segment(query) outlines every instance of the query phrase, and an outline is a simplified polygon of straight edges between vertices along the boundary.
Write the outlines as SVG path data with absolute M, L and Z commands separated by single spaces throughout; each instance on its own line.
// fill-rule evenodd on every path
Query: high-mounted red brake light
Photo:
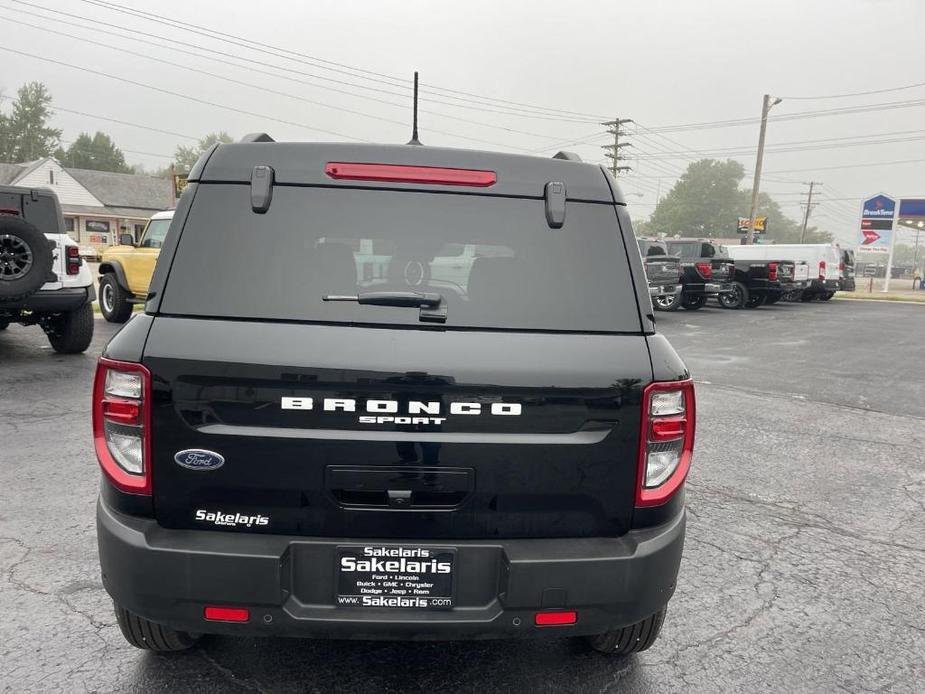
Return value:
M 448 168 L 369 163 L 328 162 L 325 167 L 325 173 L 332 178 L 340 180 L 358 180 L 462 186 L 486 187 L 496 184 L 497 174 L 493 171 Z
M 690 466 L 693 450 L 696 414 L 693 381 L 652 382 L 643 392 L 638 478 L 636 492 L 636 507 L 655 506 L 665 504 L 674 496 L 684 483 Z
M 98 461 L 104 475 L 117 489 L 132 494 L 151 495 L 151 456 L 150 433 L 151 375 L 142 364 L 116 361 L 101 357 L 98 363 L 94 384 L 92 408 L 94 442 Z

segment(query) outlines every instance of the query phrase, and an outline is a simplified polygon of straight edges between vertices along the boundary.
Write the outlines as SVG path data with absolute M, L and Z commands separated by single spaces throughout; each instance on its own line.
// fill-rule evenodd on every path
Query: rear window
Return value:
M 669 253 L 682 258 L 701 258 L 724 257 L 728 257 L 728 252 L 725 246 L 719 246 L 715 247 L 711 244 L 697 241 L 673 241 L 675 242 L 668 242 Z
M 663 245 L 657 242 L 642 240 L 638 240 L 638 243 L 641 255 L 646 256 L 653 256 L 666 255 L 667 253 Z
M 394 290 L 440 293 L 447 303 L 447 327 L 500 328 L 579 331 L 640 332 L 640 318 L 613 205 L 569 202 L 564 227 L 549 229 L 542 200 L 364 189 L 275 186 L 270 210 L 262 216 L 251 211 L 249 186 L 200 184 L 167 278 L 160 311 L 175 315 L 422 326 L 417 308 L 360 305 L 352 302 L 322 302 L 322 295 Z

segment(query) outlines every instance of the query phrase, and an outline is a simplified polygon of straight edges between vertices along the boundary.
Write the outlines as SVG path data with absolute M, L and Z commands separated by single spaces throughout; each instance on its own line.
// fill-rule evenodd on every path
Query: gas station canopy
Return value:
M 897 223 L 902 226 L 917 229 L 921 229 L 925 228 L 925 198 L 901 198 L 899 201 L 899 212 L 897 218 Z

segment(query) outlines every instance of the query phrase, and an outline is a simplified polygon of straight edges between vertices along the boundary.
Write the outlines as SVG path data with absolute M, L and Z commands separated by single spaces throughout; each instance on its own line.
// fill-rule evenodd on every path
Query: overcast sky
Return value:
M 861 92 L 925 82 L 921 29 L 925 26 L 925 3 L 920 0 L 612 0 L 599 2 L 365 1 L 356 0 L 240 3 L 215 0 L 118 0 L 123 6 L 153 13 L 155 21 L 115 11 L 98 0 L 0 0 L 1 46 L 63 63 L 57 64 L 0 50 L 0 89 L 9 97 L 23 81 L 40 80 L 50 87 L 57 110 L 54 121 L 69 141 L 82 131 L 104 130 L 126 151 L 127 160 L 151 168 L 165 165 L 177 145 L 219 129 L 237 136 L 257 130 L 270 132 L 276 139 L 406 141 L 409 135 L 408 89 L 396 80 L 422 72 L 421 139 L 427 144 L 552 153 L 565 141 L 586 160 L 602 159 L 602 117 L 633 118 L 640 126 L 632 138 L 635 170 L 621 181 L 637 218 L 647 215 L 691 158 L 732 154 L 751 171 L 758 124 L 649 132 L 677 125 L 758 117 L 764 92 L 784 97 L 772 116 L 893 102 L 918 102 L 910 107 L 770 122 L 763 186 L 796 219 L 806 180 L 823 182 L 812 222 L 853 243 L 860 198 L 878 190 L 898 195 L 925 194 L 925 87 L 845 98 L 804 100 L 794 98 Z M 224 42 L 163 24 L 170 20 L 199 25 L 236 37 Z M 899 142 L 844 147 L 836 138 L 905 139 Z M 153 61 L 151 56 L 249 84 L 238 84 Z M 74 68 L 91 69 L 175 93 L 169 94 Z M 176 48 L 251 67 L 261 72 L 176 52 Z M 241 37 L 289 52 L 247 49 Z M 102 120 L 99 116 L 175 133 L 167 134 Z M 802 151 L 773 152 L 792 145 Z M 177 94 L 217 104 L 197 103 Z M 78 38 L 49 33 L 49 28 Z

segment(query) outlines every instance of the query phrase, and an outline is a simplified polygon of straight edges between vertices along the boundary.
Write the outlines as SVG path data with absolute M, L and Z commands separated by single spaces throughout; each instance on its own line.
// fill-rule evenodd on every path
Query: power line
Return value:
M 251 58 L 245 63 L 236 62 L 240 55 L 197 46 L 193 47 L 175 39 L 123 26 L 91 19 L 17 0 L 11 0 L 50 12 L 78 18 L 85 22 L 93 22 L 94 26 L 87 26 L 56 17 L 51 17 L 16 8 L 0 5 L 6 9 L 35 17 L 44 21 L 50 21 L 101 34 L 100 25 L 176 45 L 165 45 L 149 40 L 148 45 L 169 51 L 211 61 L 220 64 L 300 84 L 381 104 L 407 111 L 407 102 L 398 103 L 384 99 L 282 74 L 287 72 L 316 79 L 325 80 L 340 85 L 353 86 L 407 99 L 407 96 L 397 92 L 377 89 L 316 75 L 312 73 Z M 541 134 L 494 123 L 490 123 L 423 108 L 422 112 L 441 118 L 543 139 L 556 139 L 546 134 Z M 97 43 L 89 39 L 55 31 L 47 28 L 20 22 L 32 28 L 71 37 L 83 42 Z M 443 131 L 432 131 L 490 144 L 494 143 Z M 132 54 L 155 60 L 161 59 L 140 54 L 136 45 L 130 49 Z M 116 50 L 127 50 L 104 44 L 97 44 Z M 125 35 L 107 32 L 111 36 L 130 38 Z M 273 71 L 258 69 L 255 65 L 271 68 Z M 209 53 L 237 60 L 229 60 L 215 57 Z M 321 104 L 333 108 L 341 108 L 328 104 Z M 362 113 L 372 118 L 380 117 Z M 357 113 L 348 109 L 341 109 L 353 113 Z
M 879 133 L 855 137 L 828 138 L 782 143 L 768 147 L 765 153 L 783 153 L 824 150 L 829 149 L 910 142 L 925 140 L 925 130 L 914 130 L 910 131 L 898 131 L 894 133 L 884 133 L 883 135 L 910 133 L 923 133 L 922 135 L 906 137 L 887 137 L 880 139 L 869 139 L 879 137 Z M 715 156 L 746 156 L 754 153 L 755 149 L 746 147 L 731 147 L 708 150 Z M 667 152 L 653 155 L 654 158 L 667 159 L 684 159 L 689 158 L 681 153 Z
M 329 61 L 288 49 L 259 42 L 243 37 L 216 31 L 210 28 L 160 16 L 112 3 L 95 0 L 79 0 L 85 3 L 205 37 L 254 51 L 263 53 L 351 77 L 406 90 L 410 89 L 409 85 L 401 78 Z M 528 105 L 515 106 L 515 102 L 472 94 L 467 98 L 442 92 L 468 93 L 445 88 L 432 87 L 433 94 L 440 99 L 430 98 L 426 100 L 450 106 L 545 120 L 558 120 L 566 122 L 594 122 L 601 117 Z M 347 83 L 352 86 L 380 91 L 366 85 Z M 512 104 L 508 107 L 484 102 L 489 101 Z M 11 0 L 17 3 L 36 6 L 23 0 Z M 331 78 L 315 75 L 316 78 L 330 80 Z M 452 99 L 462 103 L 449 102 L 444 99 Z M 356 72 L 374 75 L 370 77 Z M 331 64 L 338 67 L 326 67 Z M 328 65 L 317 65 L 324 62 Z M 347 72 L 340 66 L 352 72 Z M 569 118 L 563 116 L 571 114 Z
M 782 99 L 793 100 L 818 100 L 843 98 L 872 95 L 906 90 L 925 86 L 925 82 L 895 87 L 874 90 L 818 96 L 783 96 Z
M 840 115 L 925 106 L 925 99 L 887 102 L 800 112 L 769 117 L 769 120 L 778 121 L 786 121 L 822 117 L 833 115 Z M 651 132 L 675 132 L 718 128 L 735 127 L 753 124 L 760 121 L 760 118 L 746 118 L 732 119 L 681 124 L 653 127 Z
M 814 167 L 795 169 L 777 170 L 770 173 L 786 173 L 809 172 L 833 170 L 838 170 L 854 168 L 861 168 L 873 166 L 879 166 L 905 164 L 912 163 L 920 163 L 925 162 L 925 159 L 912 159 L 875 162 L 859 163 L 846 165 L 823 167 Z
M 148 84 L 70 63 L 32 54 L 0 45 L 0 50 L 60 66 L 115 80 L 193 102 L 241 114 L 259 118 L 326 134 L 358 141 L 369 142 L 365 139 L 339 132 L 324 129 L 311 125 L 287 120 L 210 101 L 178 92 L 165 89 Z
M 183 64 L 144 54 L 137 51 L 122 48 L 101 42 L 48 28 L 42 27 L 8 17 L 8 21 L 94 45 L 110 50 L 116 51 L 180 69 L 280 96 L 300 101 L 321 107 L 348 113 L 406 127 L 406 121 L 401 121 L 314 100 L 264 86 L 243 81 Z M 507 143 L 502 143 L 435 129 L 431 129 L 432 132 L 470 141 L 528 152 L 529 150 L 511 145 Z
M 50 105 L 57 111 L 110 122 L 118 124 L 159 133 L 190 140 L 198 141 L 198 137 L 191 135 L 139 124 L 109 117 L 63 107 L 56 102 L 52 101 Z M 0 100 L 15 101 L 14 97 L 4 95 L 0 95 Z
M 322 64 L 315 66 L 325 69 L 358 78 L 376 82 L 390 81 L 400 83 L 392 85 L 407 89 L 408 85 L 403 78 L 320 58 L 289 49 L 260 42 L 244 37 L 222 32 L 203 26 L 175 19 L 166 19 L 159 15 L 118 4 L 101 0 L 79 0 L 85 3 L 150 21 L 170 26 L 227 42 L 236 41 L 244 42 L 263 49 L 296 56 L 303 59 Z M 581 117 L 590 120 L 600 120 L 604 116 L 541 106 L 483 95 L 445 87 L 431 86 L 433 90 L 450 94 L 460 94 L 471 99 L 460 99 L 460 97 L 444 97 L 470 101 L 474 99 L 511 105 L 539 112 L 557 113 Z M 337 68 L 341 68 L 351 71 L 347 72 Z

